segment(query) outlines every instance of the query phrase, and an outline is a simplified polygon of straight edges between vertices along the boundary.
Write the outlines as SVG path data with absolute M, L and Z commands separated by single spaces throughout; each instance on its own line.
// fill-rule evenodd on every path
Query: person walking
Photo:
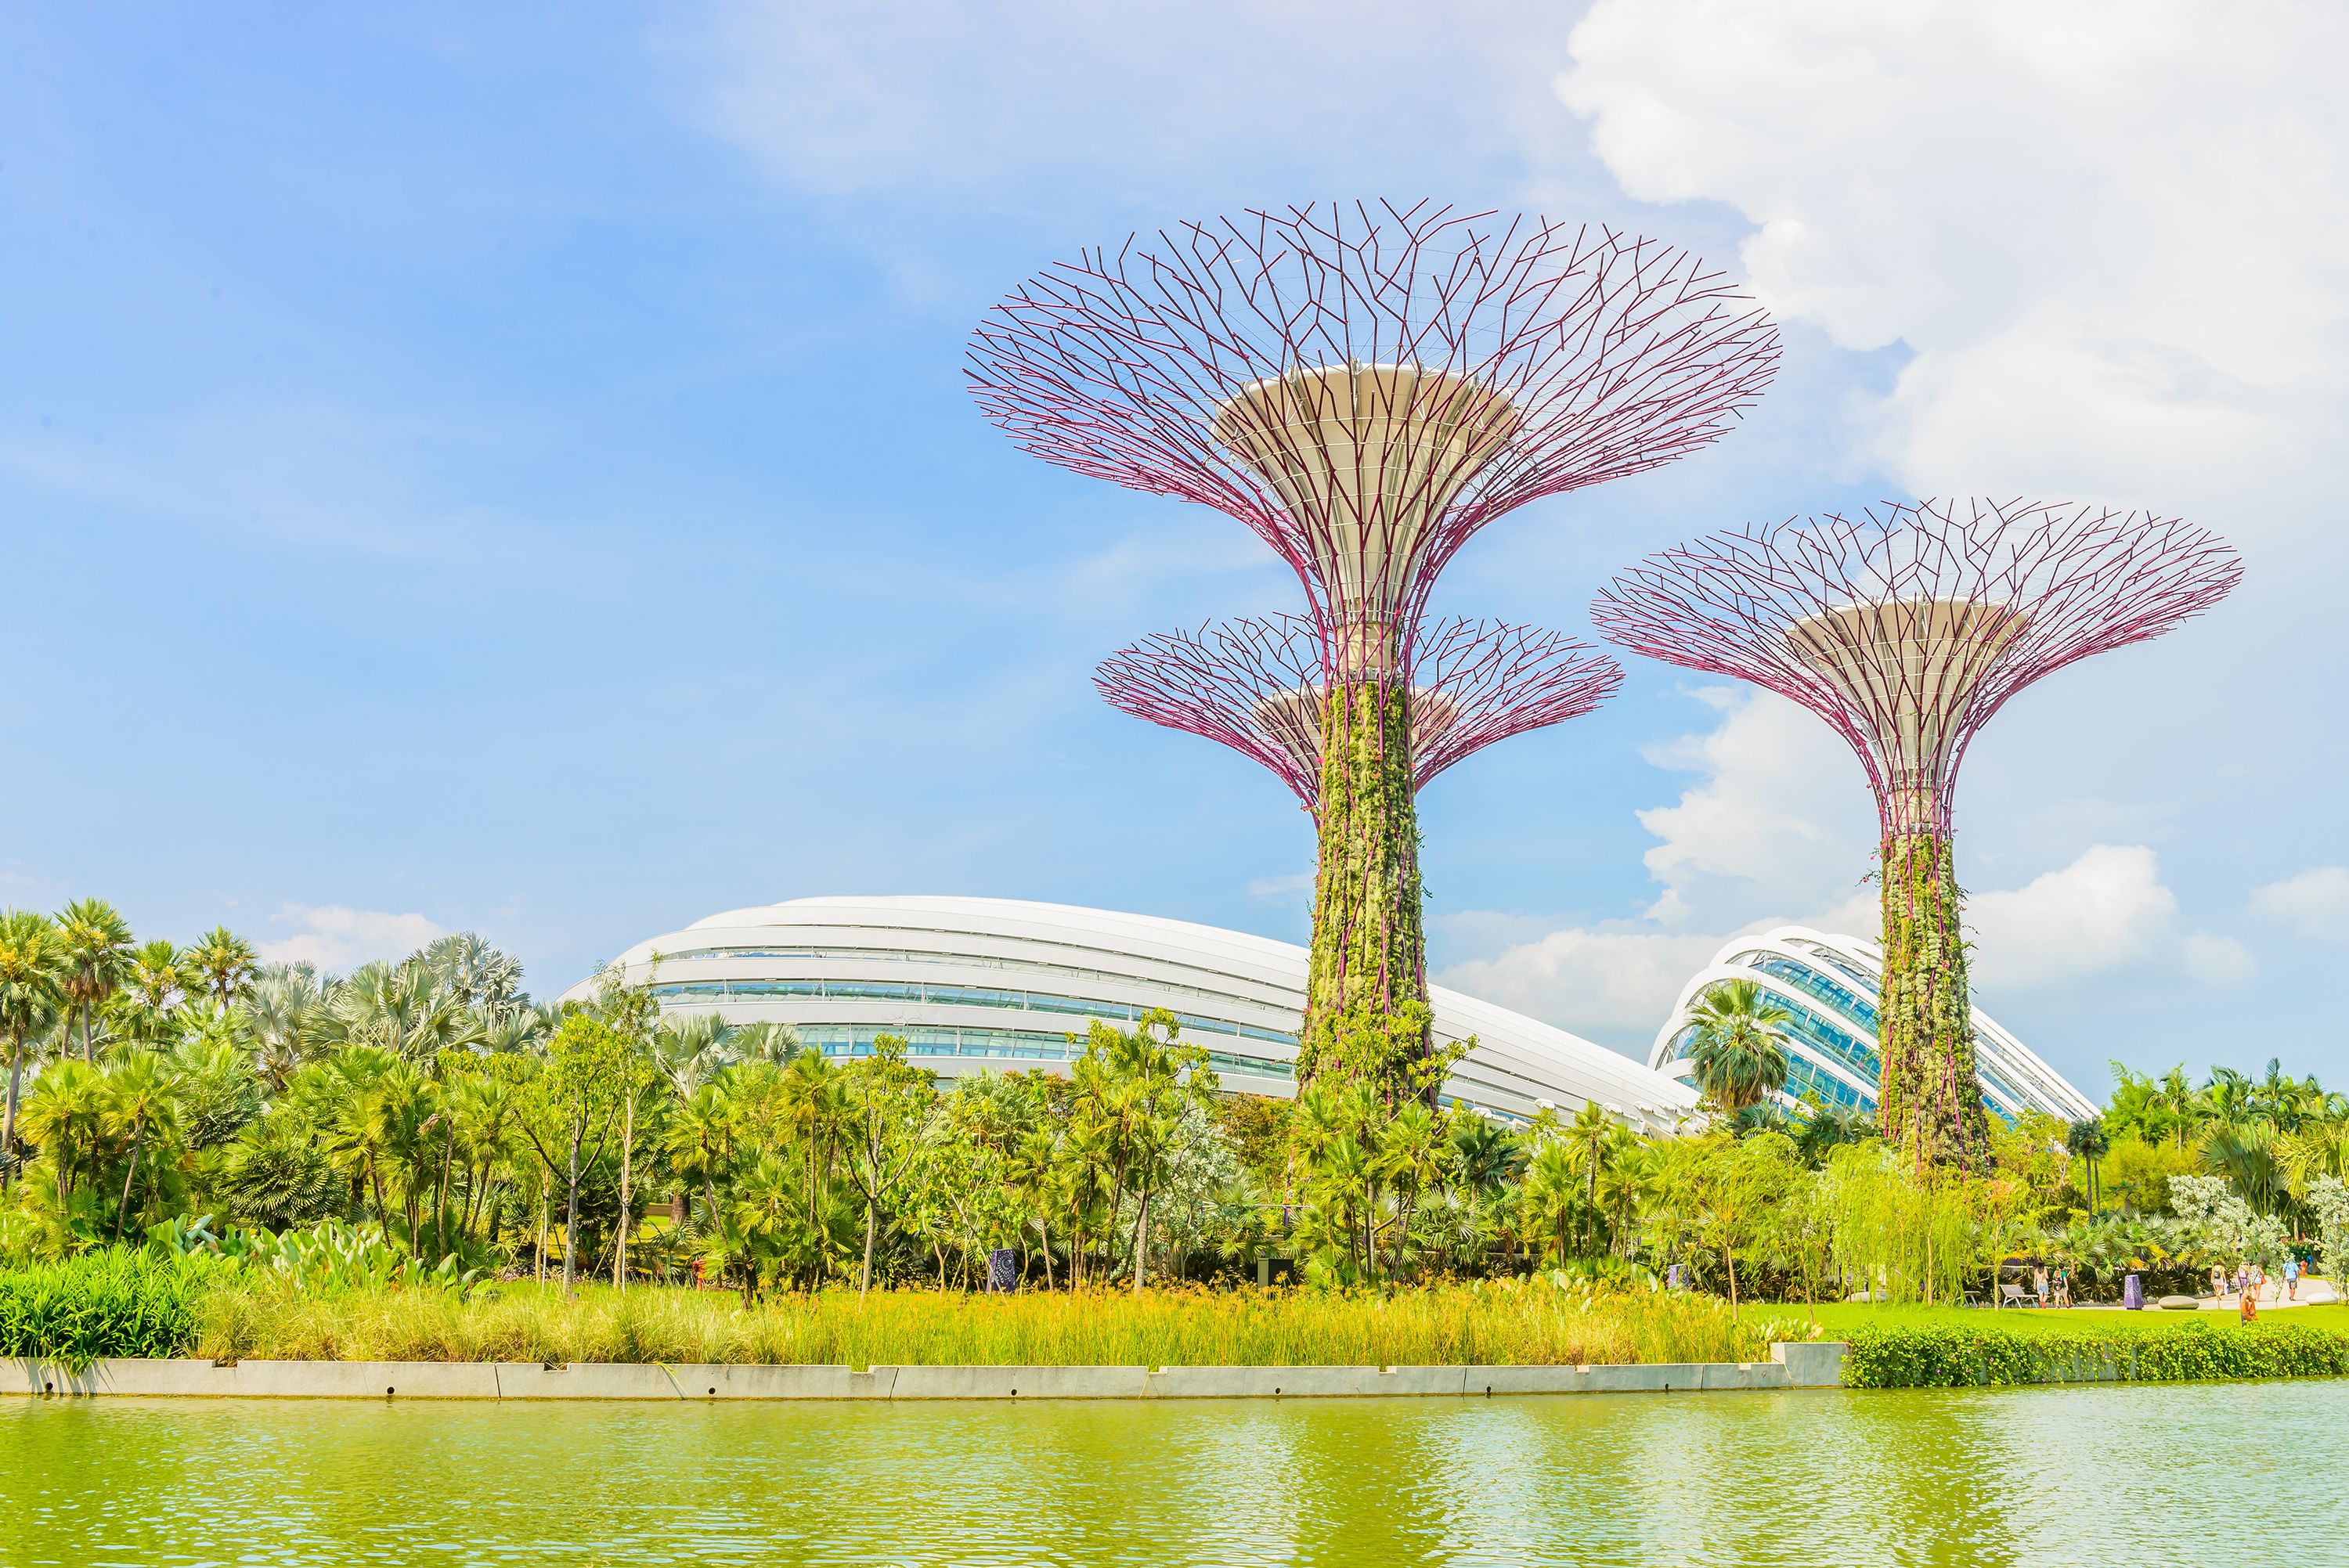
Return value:
M 2214 1301 L 2223 1304 L 2228 1295 L 2226 1275 L 2222 1266 L 2214 1263 L 2210 1270 L 2210 1279 Z
M 2044 1309 L 2049 1305 L 2049 1274 L 2047 1267 L 2043 1264 L 2033 1264 L 2032 1274 L 2034 1295 L 2038 1305 Z
M 2301 1265 L 2297 1254 L 2288 1254 L 2283 1266 L 2283 1276 L 2285 1287 L 2285 1298 L 2287 1302 L 2296 1302 L 2296 1292 L 2301 1274 Z

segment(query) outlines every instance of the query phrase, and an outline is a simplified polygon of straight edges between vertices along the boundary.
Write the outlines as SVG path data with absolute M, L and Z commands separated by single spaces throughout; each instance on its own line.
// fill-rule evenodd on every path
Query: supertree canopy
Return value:
M 1951 856 L 1951 798 L 1960 764 L 1972 736 L 2014 693 L 2057 668 L 2098 652 L 2152 638 L 2224 597 L 2241 575 L 2240 557 L 2214 533 L 2177 521 L 2094 507 L 1973 500 L 1889 506 L 1849 519 L 1835 514 L 1727 532 L 1656 554 L 1619 577 L 1594 602 L 1593 623 L 1616 644 L 1675 665 L 1737 676 L 1790 697 L 1825 718 L 1859 755 L 1878 802 L 1885 965 L 1880 1005 L 1880 1128 L 1923 1161 L 1969 1161 L 1982 1149 L 1983 1113 L 1975 1078 L 1966 960 Z
M 1321 780 L 1327 652 L 1313 623 L 1300 616 L 1280 615 L 1214 624 L 1198 632 L 1153 634 L 1102 661 L 1094 682 L 1107 702 L 1135 717 L 1220 741 L 1269 769 L 1317 815 Z M 1603 703 L 1622 683 L 1621 668 L 1606 655 L 1553 631 L 1464 619 L 1446 621 L 1419 632 L 1406 676 L 1412 723 L 1412 784 L 1415 790 L 1468 755 L 1498 740 L 1585 714 Z
M 1324 652 L 1319 867 L 1302 1066 L 1308 1076 L 1343 1041 L 1397 1033 L 1399 1014 L 1426 1009 L 1410 707 L 1412 642 L 1436 573 L 1479 527 L 1526 501 L 1653 468 L 1714 440 L 1768 383 L 1779 351 L 1775 328 L 1701 261 L 1657 242 L 1533 219 L 1360 203 L 1295 208 L 1185 224 L 1045 269 L 989 311 L 969 345 L 970 386 L 984 412 L 1027 450 L 1072 470 L 1216 507 L 1249 526 L 1299 572 Z

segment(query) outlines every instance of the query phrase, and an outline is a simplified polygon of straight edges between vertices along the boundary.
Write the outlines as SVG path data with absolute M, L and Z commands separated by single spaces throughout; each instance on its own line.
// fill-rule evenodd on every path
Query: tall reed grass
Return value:
M 864 1300 L 845 1290 L 771 1299 L 746 1309 L 734 1295 L 662 1287 L 585 1288 L 575 1301 L 525 1284 L 465 1298 L 431 1290 L 310 1298 L 262 1289 L 222 1288 L 209 1296 L 196 1350 L 206 1357 L 303 1359 L 878 1365 L 1545 1365 L 1764 1359 L 1771 1341 L 1806 1336 L 1800 1318 L 1732 1317 L 1725 1306 L 1706 1297 L 1600 1290 L 1535 1281 L 1424 1289 L 1389 1296 L 1168 1291 L 1143 1295 L 969 1296 L 926 1292 L 877 1292 Z

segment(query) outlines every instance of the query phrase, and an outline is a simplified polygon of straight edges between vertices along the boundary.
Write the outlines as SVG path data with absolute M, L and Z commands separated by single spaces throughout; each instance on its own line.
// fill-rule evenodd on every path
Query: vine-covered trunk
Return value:
M 1412 753 L 1411 693 L 1402 682 L 1362 676 L 1331 681 L 1324 702 L 1319 854 L 1306 1009 L 1299 1065 L 1302 1082 L 1330 1075 L 1393 1089 L 1431 1049 L 1426 1014 L 1425 953 Z
M 1888 833 L 1881 845 L 1884 972 L 1879 1001 L 1879 1041 L 1882 1067 L 1878 1109 L 1882 1137 L 1918 1164 L 1978 1163 L 1987 1152 L 1987 1126 L 1976 1078 L 1966 954 L 1961 926 L 1962 895 L 1955 878 L 1949 833 L 1924 830 Z

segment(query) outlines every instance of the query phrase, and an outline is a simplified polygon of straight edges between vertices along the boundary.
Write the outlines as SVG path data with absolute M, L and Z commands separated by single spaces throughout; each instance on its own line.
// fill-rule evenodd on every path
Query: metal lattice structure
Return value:
M 1155 634 L 1102 661 L 1094 681 L 1106 702 L 1137 717 L 1218 741 L 1262 764 L 1279 778 L 1317 818 L 1321 787 L 1329 650 L 1312 620 L 1279 614 L 1213 624 L 1195 633 Z M 1414 657 L 1402 675 L 1411 695 L 1413 789 L 1423 789 L 1444 769 L 1493 742 L 1588 713 L 1614 695 L 1624 676 L 1609 656 L 1555 631 L 1456 618 L 1430 626 L 1413 639 Z
M 985 414 L 1027 451 L 1080 473 L 1216 507 L 1248 525 L 1299 572 L 1344 676 L 1381 674 L 1403 660 L 1434 574 L 1483 524 L 1532 500 L 1654 468 L 1715 440 L 1771 379 L 1779 350 L 1775 327 L 1696 257 L 1655 241 L 1529 218 L 1503 219 L 1424 203 L 1309 206 L 1185 224 L 1045 269 L 988 313 L 969 345 L 970 387 Z
M 1883 969 L 1879 995 L 1878 1120 L 1885 1138 L 1912 1151 L 1920 1164 L 1982 1159 L 1988 1135 L 1977 1071 L 1967 954 L 1951 843 L 1951 799 L 1971 738 L 2014 693 L 2076 659 L 2157 636 L 2221 599 L 2240 578 L 2240 559 L 2213 533 L 2176 520 L 2090 506 L 1973 500 L 1889 506 L 1852 519 L 1835 514 L 1728 532 L 1655 555 L 1616 578 L 1593 603 L 1593 623 L 1615 643 L 1670 663 L 1744 678 L 1810 707 L 1847 740 L 1865 765 L 1879 811 Z
M 1593 624 L 1617 645 L 1677 665 L 1736 676 L 1790 697 L 1825 718 L 1859 754 L 1878 802 L 1883 832 L 1948 832 L 1957 769 L 1971 737 L 2016 692 L 2058 668 L 2099 652 L 2153 638 L 2223 598 L 2241 575 L 2240 557 L 2214 533 L 2177 520 L 2087 506 L 1976 500 L 1897 505 L 1728 531 L 1654 555 L 1618 577 L 1593 603 Z

